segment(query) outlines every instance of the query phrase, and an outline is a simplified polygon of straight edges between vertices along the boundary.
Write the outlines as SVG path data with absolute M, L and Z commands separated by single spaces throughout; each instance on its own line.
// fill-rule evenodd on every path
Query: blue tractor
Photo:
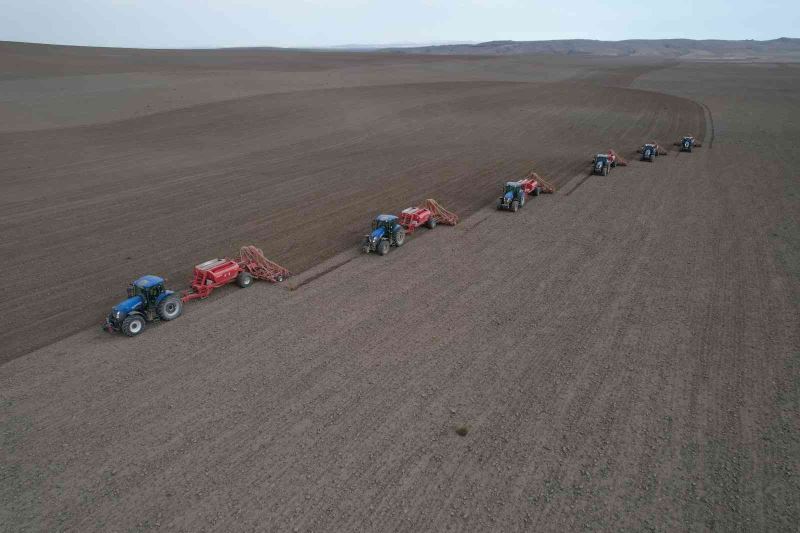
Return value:
M 405 241 L 405 230 L 399 222 L 398 216 L 382 214 L 375 218 L 372 224 L 372 230 L 370 234 L 365 236 L 363 244 L 363 249 L 364 253 L 375 252 L 382 256 L 389 252 L 391 246 L 401 247 Z
M 684 136 L 682 140 L 675 144 L 680 146 L 680 152 L 687 152 L 691 153 L 693 148 L 698 148 L 702 146 L 700 142 L 692 136 Z
M 641 150 L 641 160 L 646 161 L 653 162 L 658 155 L 658 148 L 656 145 L 648 143 L 643 146 Z
M 165 289 L 164 279 L 153 275 L 145 275 L 132 283 L 128 288 L 127 292 L 128 298 L 113 307 L 103 327 L 109 332 L 121 331 L 126 335 L 132 337 L 141 333 L 144 329 L 146 323 L 158 320 L 170 321 L 182 315 L 183 302 L 179 295 L 173 291 Z
M 505 184 L 503 196 L 500 197 L 497 206 L 498 211 L 506 209 L 516 213 L 519 208 L 524 206 L 526 193 L 520 182 L 508 182 Z
M 592 172 L 596 175 L 600 175 L 607 176 L 609 172 L 610 168 L 614 167 L 615 165 L 614 161 L 611 160 L 607 154 L 597 154 L 594 159 Z

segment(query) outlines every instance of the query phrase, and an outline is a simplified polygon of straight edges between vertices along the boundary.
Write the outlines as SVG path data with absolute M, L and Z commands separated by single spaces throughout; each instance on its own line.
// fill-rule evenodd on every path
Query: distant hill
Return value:
M 462 44 L 416 47 L 390 48 L 382 49 L 387 52 L 444 55 L 510 55 L 533 54 L 579 55 L 614 56 L 618 57 L 633 56 L 648 56 L 661 58 L 704 59 L 773 59 L 800 60 L 800 39 L 784 38 L 766 41 L 744 40 L 740 41 L 675 39 L 607 41 L 589 40 L 516 41 L 493 41 L 475 44 Z
M 357 51 L 374 50 L 420 48 L 429 48 L 443 46 L 468 45 L 473 45 L 478 44 L 474 41 L 437 41 L 433 42 L 421 42 L 414 43 L 410 42 L 375 44 L 349 44 L 321 47 L 318 49 L 328 49 L 344 51 L 354 50 Z

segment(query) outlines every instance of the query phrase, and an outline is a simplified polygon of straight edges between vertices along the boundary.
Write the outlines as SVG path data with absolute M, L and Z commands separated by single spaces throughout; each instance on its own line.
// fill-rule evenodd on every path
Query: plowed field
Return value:
M 572 531 L 576 530 L 793 531 L 800 520 L 800 214 L 796 152 L 791 150 L 800 114 L 800 69 L 791 66 L 683 64 L 658 69 L 622 66 L 606 79 L 589 67 L 572 82 L 527 83 L 459 81 L 332 89 L 253 96 L 90 126 L 3 134 L 2 149 L 25 157 L 2 158 L 4 303 L 2 335 L 9 361 L 0 367 L 0 530 L 147 531 Z M 184 281 L 192 264 L 252 241 L 301 274 L 281 285 L 257 284 L 245 291 L 229 286 L 207 301 L 189 304 L 178 321 L 154 325 L 134 340 L 81 325 L 97 322 L 131 277 L 148 270 Z M 360 255 L 356 244 L 373 213 L 400 208 L 432 195 L 465 216 L 459 226 L 424 230 L 384 258 Z M 633 159 L 638 142 L 652 138 L 665 145 L 686 132 L 705 138 L 704 148 L 612 170 L 611 176 L 586 178 L 591 153 L 610 147 Z M 560 184 L 560 193 L 534 198 L 516 214 L 493 209 L 500 182 L 533 167 Z M 49 318 L 32 326 L 30 306 Z M 625 79 L 639 89 L 610 86 Z
M 0 184 L 4 192 L 0 210 L 2 287 L 7 304 L 0 309 L 5 360 L 99 322 L 123 294 L 127 283 L 145 273 L 161 274 L 179 289 L 188 282 L 193 264 L 237 251 L 240 244 L 257 244 L 272 258 L 296 273 L 355 245 L 376 213 L 401 209 L 432 196 L 464 216 L 493 201 L 504 181 L 519 178 L 533 168 L 559 185 L 585 170 L 593 154 L 609 148 L 631 153 L 646 138 L 667 143 L 687 130 L 702 136 L 705 126 L 702 108 L 692 101 L 656 93 L 584 83 L 439 82 L 292 92 L 238 98 L 96 125 L 0 134 Z

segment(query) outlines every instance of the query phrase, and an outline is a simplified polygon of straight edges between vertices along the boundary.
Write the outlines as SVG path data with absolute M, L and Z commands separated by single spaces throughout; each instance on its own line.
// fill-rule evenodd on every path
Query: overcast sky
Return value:
M 718 0 L 650 2 L 620 0 L 595 2 L 580 0 L 542 1 L 536 0 L 55 0 L 0 0 L 0 40 L 123 47 L 324 46 L 352 44 L 447 41 L 534 40 L 583 38 L 613 40 L 636 38 L 673 38 L 767 39 L 800 36 L 800 1 L 770 1 Z

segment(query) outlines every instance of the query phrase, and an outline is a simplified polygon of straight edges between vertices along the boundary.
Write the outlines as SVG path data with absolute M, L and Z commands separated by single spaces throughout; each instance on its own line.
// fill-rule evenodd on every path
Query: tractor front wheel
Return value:
M 145 322 L 144 318 L 140 315 L 131 315 L 126 317 L 122 324 L 121 328 L 123 332 L 126 336 L 132 337 L 137 335 L 141 333 L 145 327 Z
M 395 232 L 394 239 L 394 243 L 397 247 L 401 247 L 404 244 L 405 240 L 405 230 L 401 227 Z
M 157 308 L 157 311 L 159 318 L 165 321 L 169 321 L 179 317 L 182 313 L 182 301 L 176 296 L 169 296 L 161 301 Z
M 238 286 L 242 288 L 246 288 L 252 285 L 253 281 L 253 277 L 249 272 L 242 271 L 237 275 L 236 282 Z
M 390 248 L 390 244 L 388 240 L 381 240 L 378 245 L 377 247 L 377 251 L 380 256 L 384 256 L 388 253 Z
M 513 200 L 511 204 L 511 211 L 513 212 L 517 212 L 519 208 L 519 203 L 517 200 Z
M 609 167 L 604 165 L 602 173 L 603 176 L 607 176 L 609 172 Z

